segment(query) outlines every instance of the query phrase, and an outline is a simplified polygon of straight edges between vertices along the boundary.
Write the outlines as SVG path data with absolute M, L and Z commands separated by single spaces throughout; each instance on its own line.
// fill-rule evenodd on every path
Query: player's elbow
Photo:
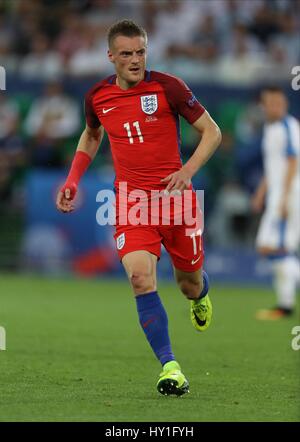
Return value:
M 214 128 L 213 129 L 215 142 L 216 148 L 219 147 L 222 141 L 222 134 L 220 129 L 218 125 L 216 124 L 214 124 Z
M 91 128 L 87 126 L 86 127 L 84 130 L 84 133 L 86 138 L 91 141 L 100 142 L 102 134 L 102 130 L 103 130 L 101 126 L 98 128 Z
M 220 145 L 222 140 L 222 136 L 221 131 L 218 125 L 214 122 L 212 122 L 207 129 L 206 135 L 207 133 L 207 138 L 210 142 L 211 148 L 213 153 Z

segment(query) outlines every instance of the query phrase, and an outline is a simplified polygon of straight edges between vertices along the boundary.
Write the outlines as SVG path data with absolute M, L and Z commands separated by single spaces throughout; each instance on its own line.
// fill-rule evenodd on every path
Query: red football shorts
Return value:
M 198 209 L 194 207 L 195 218 L 197 221 L 193 225 L 189 220 L 188 225 L 183 218 L 181 225 L 177 225 L 172 222 L 170 225 L 162 225 L 161 218 L 158 226 L 154 225 L 149 222 L 147 226 L 142 224 L 134 225 L 128 224 L 124 225 L 120 225 L 117 216 L 116 221 L 116 229 L 114 237 L 116 242 L 116 246 L 120 261 L 128 253 L 140 250 L 145 250 L 155 255 L 160 258 L 162 243 L 169 254 L 175 268 L 187 272 L 192 272 L 202 268 L 204 257 L 202 234 L 203 227 L 199 228 L 199 225 L 203 225 L 199 220 L 202 216 L 202 212 Z

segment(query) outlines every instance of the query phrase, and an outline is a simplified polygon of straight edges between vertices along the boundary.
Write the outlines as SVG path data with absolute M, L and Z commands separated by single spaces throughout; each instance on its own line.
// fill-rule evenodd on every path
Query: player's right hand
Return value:
M 77 187 L 75 184 L 67 185 L 65 184 L 59 191 L 56 200 L 56 205 L 57 209 L 64 213 L 68 213 L 73 211 L 74 207 L 73 202 L 77 191 Z

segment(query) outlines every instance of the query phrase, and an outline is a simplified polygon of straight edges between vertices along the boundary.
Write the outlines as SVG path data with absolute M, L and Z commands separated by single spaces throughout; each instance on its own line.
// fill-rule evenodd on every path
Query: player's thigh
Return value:
M 281 238 L 282 234 L 282 225 L 278 216 L 275 210 L 271 209 L 267 209 L 264 213 L 261 219 L 256 239 L 256 246 L 258 250 L 273 250 L 275 251 L 280 249 Z
M 115 235 L 114 233 L 114 238 L 116 242 L 116 246 L 120 261 L 122 261 L 124 256 L 129 253 L 141 250 L 143 250 L 155 255 L 159 258 L 161 250 L 161 237 L 159 233 L 155 227 L 147 226 L 143 226 L 117 225 Z
M 176 270 L 190 274 L 197 271 L 202 268 L 204 257 L 203 242 L 201 233 L 199 229 L 186 228 L 183 224 L 178 226 L 169 226 L 165 228 L 161 228 L 162 242 L 170 256 L 173 265 Z
M 287 251 L 294 252 L 298 251 L 300 243 L 300 201 L 295 201 L 289 212 L 286 225 L 286 230 L 285 235 L 283 238 L 284 243 Z
M 295 208 L 289 211 L 287 219 L 281 219 L 276 210 L 272 208 L 267 208 L 261 220 L 257 235 L 256 244 L 257 249 L 263 254 L 271 254 L 280 251 L 296 251 L 299 244 L 300 237 L 299 214 Z
M 138 294 L 145 293 L 153 291 L 157 289 L 157 278 L 156 274 L 157 256 L 145 250 L 138 250 L 127 253 L 123 256 L 122 261 L 125 270 L 129 280 L 135 293 Z

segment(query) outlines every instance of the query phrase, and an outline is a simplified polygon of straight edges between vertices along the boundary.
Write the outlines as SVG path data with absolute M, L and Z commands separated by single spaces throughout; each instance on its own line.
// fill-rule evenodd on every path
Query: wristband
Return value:
M 92 161 L 90 156 L 86 153 L 82 151 L 77 151 L 73 159 L 71 167 L 68 176 L 64 185 L 60 190 L 64 193 L 66 189 L 70 189 L 70 196 L 72 200 L 75 197 L 78 185 L 81 178 L 86 171 Z

